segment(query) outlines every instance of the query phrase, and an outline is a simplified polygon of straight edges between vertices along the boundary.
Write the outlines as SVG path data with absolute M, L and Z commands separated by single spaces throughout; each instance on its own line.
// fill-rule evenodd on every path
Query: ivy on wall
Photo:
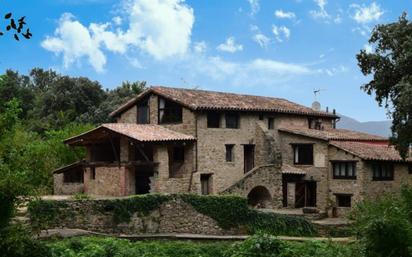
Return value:
M 316 234 L 316 230 L 312 224 L 304 218 L 270 213 L 265 213 L 249 208 L 246 199 L 238 196 L 203 196 L 191 194 L 173 195 L 148 194 L 125 198 L 98 200 L 71 200 L 74 201 L 83 201 L 91 203 L 92 209 L 98 213 L 112 214 L 114 224 L 126 223 L 130 222 L 132 216 L 136 214 L 140 217 L 148 216 L 153 211 L 160 208 L 160 205 L 168 201 L 180 199 L 193 207 L 196 211 L 213 219 L 224 229 L 244 229 L 245 233 L 252 234 L 261 232 L 277 235 L 311 236 Z M 58 220 L 66 218 L 73 213 L 64 201 L 46 201 L 38 200 L 30 203 L 28 209 L 34 229 L 40 229 L 58 225 Z

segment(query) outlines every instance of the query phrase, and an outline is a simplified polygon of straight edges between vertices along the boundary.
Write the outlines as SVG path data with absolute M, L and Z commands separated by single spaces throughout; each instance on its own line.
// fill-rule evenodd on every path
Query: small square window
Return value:
M 356 162 L 352 161 L 333 161 L 332 163 L 333 177 L 335 179 L 356 179 Z
M 336 196 L 336 202 L 338 207 L 351 207 L 351 199 L 352 195 L 348 194 L 335 194 Z
M 234 153 L 233 154 L 234 145 L 232 144 L 227 144 L 226 146 L 225 144 L 226 152 L 226 162 L 233 162 L 234 160 L 234 155 L 233 157 Z
M 411 174 L 412 174 L 412 164 L 409 164 L 408 167 L 408 173 Z
M 294 146 L 293 144 L 294 156 L 294 164 L 301 165 L 313 165 L 313 144 L 295 144 Z
M 263 114 L 259 114 L 259 120 L 263 120 L 264 119 L 264 115 Z
M 226 123 L 226 128 L 230 128 L 237 129 L 239 128 L 239 117 L 238 113 L 226 113 L 225 117 Z
M 210 128 L 219 128 L 220 126 L 220 113 L 214 112 L 211 112 L 207 113 L 207 127 Z
M 389 181 L 394 179 L 394 167 L 393 163 L 377 162 L 372 164 L 373 180 L 376 181 L 382 181 L 389 180 Z
M 269 117 L 268 120 L 268 129 L 274 129 L 274 118 L 273 117 Z

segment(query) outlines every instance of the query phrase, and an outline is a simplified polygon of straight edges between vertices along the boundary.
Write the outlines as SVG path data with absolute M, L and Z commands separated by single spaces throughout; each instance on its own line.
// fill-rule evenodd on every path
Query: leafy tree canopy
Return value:
M 375 27 L 368 42 L 376 48 L 372 53 L 361 50 L 357 57 L 359 67 L 364 75 L 372 75 L 372 80 L 364 85 L 362 89 L 370 95 L 375 94 L 376 99 L 380 106 L 384 105 L 388 109 L 388 113 L 393 120 L 391 140 L 404 158 L 407 155 L 409 146 L 412 142 L 412 23 L 407 18 L 407 14 L 404 12 L 397 22 L 387 24 L 379 25 Z

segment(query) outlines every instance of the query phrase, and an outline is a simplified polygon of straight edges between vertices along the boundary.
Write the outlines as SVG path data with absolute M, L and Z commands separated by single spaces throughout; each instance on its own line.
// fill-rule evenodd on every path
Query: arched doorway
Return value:
M 272 198 L 269 191 L 266 187 L 262 186 L 255 186 L 249 193 L 247 197 L 248 199 L 248 204 L 251 206 L 258 208 L 266 208 L 270 207 L 270 203 L 272 199 Z

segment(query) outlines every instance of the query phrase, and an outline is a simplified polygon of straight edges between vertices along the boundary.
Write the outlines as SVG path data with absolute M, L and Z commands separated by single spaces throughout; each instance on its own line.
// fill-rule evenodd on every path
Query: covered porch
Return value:
M 134 124 L 114 123 L 112 124 L 104 124 L 93 130 L 65 140 L 66 144 L 70 146 L 82 146 L 86 148 L 86 159 L 82 162 L 83 178 L 83 191 L 88 194 L 102 196 L 123 196 L 156 192 L 165 192 L 164 182 L 170 178 L 183 178 L 190 175 L 192 171 L 194 142 L 195 138 L 157 125 L 147 124 Z

